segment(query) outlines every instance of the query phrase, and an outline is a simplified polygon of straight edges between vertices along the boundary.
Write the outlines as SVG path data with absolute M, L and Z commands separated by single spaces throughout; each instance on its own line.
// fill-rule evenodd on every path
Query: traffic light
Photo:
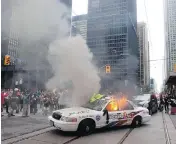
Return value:
M 106 73 L 110 73 L 111 71 L 111 66 L 110 65 L 106 65 L 105 70 Z
M 4 61 L 4 65 L 10 65 L 10 56 L 9 55 L 5 55 Z
M 176 64 L 174 64 L 174 72 L 176 72 Z

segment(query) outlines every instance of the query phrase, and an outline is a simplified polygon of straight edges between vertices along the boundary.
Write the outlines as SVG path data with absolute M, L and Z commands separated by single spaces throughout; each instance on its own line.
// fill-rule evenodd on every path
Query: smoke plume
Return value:
M 72 100 L 72 104 L 77 105 L 77 104 L 81 105 L 84 101 L 87 101 L 94 92 L 98 92 L 100 88 L 99 82 L 100 80 L 97 74 L 97 71 L 95 66 L 91 63 L 92 59 L 92 55 L 89 51 L 88 47 L 86 46 L 85 42 L 80 36 L 72 38 L 67 39 L 57 40 L 52 43 L 51 43 L 49 51 L 50 55 L 49 56 L 49 60 L 52 64 L 55 75 L 47 84 L 47 88 L 51 88 L 55 86 L 60 87 L 60 85 L 64 82 L 71 81 L 73 85 L 74 91 L 73 89 Z M 59 63 L 55 63 L 56 59 L 54 58 L 60 58 L 56 61 Z
M 21 59 L 27 61 L 26 70 L 31 71 L 37 70 L 50 71 L 53 73 L 53 77 L 46 83 L 46 88 L 50 89 L 54 89 L 56 87 L 60 87 L 64 82 L 71 81 L 73 85 L 73 92 L 72 97 L 70 94 L 70 99 L 74 105 L 79 105 L 87 101 L 90 95 L 94 92 L 98 92 L 100 87 L 99 84 L 100 79 L 97 73 L 96 67 L 92 63 L 92 54 L 90 53 L 85 41 L 80 37 L 68 38 L 70 31 L 70 25 L 68 19 L 70 19 L 71 12 L 69 8 L 63 4 L 58 0 L 27 0 L 23 1 L 19 0 L 8 0 L 9 9 L 3 12 L 3 18 L 5 19 L 3 25 L 8 26 L 8 31 L 5 26 L 3 32 L 19 41 L 19 46 L 18 52 Z M 40 75 L 39 73 L 36 79 L 42 82 L 43 79 L 47 79 Z M 35 72 L 31 77 L 36 77 Z M 5 14 L 11 12 L 11 16 Z

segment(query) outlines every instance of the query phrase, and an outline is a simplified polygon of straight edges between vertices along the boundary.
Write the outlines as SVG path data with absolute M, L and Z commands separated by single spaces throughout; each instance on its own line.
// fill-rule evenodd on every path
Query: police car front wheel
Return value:
M 85 120 L 83 120 L 79 125 L 78 130 L 78 134 L 81 135 L 87 135 L 92 133 L 95 129 L 95 122 L 93 120 L 89 119 Z

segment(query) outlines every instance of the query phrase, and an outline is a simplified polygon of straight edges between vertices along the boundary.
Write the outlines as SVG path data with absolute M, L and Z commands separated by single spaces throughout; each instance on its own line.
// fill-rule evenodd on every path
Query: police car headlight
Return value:
M 77 118 L 67 117 L 62 116 L 60 120 L 66 122 L 77 122 Z
M 146 108 L 149 106 L 148 103 L 146 103 L 142 106 Z

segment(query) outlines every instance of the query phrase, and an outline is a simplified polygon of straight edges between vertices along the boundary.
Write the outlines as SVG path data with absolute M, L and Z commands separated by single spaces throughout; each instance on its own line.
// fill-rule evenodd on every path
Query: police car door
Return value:
M 119 114 L 118 120 L 118 124 L 119 126 L 126 125 L 130 125 L 133 119 L 134 112 L 134 108 L 132 104 L 128 101 L 127 101 L 121 106 L 120 106 L 119 110 L 121 110 L 117 113 L 119 113 L 118 116 Z
M 115 101 L 111 101 L 107 104 L 106 109 L 108 112 L 108 116 L 106 120 L 106 123 L 108 127 L 112 127 L 117 125 L 119 121 L 119 118 L 122 117 L 120 110 L 119 112 L 119 107 L 117 102 Z

